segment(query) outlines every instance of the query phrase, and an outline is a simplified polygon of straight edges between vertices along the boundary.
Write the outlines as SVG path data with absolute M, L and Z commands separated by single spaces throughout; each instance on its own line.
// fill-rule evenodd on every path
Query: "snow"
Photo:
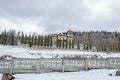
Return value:
M 39 58 L 36 56 L 30 55 L 29 53 L 30 49 L 28 48 L 24 48 L 17 46 L 8 46 L 0 45 L 0 56 L 5 55 L 12 55 L 13 57 L 24 58 Z
M 14 46 L 8 46 L 0 45 L 0 56 L 5 55 L 12 55 L 13 57 L 24 58 L 42 58 L 40 57 L 45 58 L 56 58 L 67 57 L 71 57 L 80 56 L 82 59 L 82 57 L 86 57 L 88 58 L 97 56 L 99 58 L 115 57 L 120 57 L 120 53 L 112 53 L 98 52 L 85 51 L 75 50 L 69 50 L 55 49 L 38 49 L 40 50 L 36 49 L 33 49 L 28 47 Z
M 116 70 L 114 70 L 100 69 L 102 70 L 98 69 L 96 70 L 85 71 L 75 72 L 68 72 L 62 73 L 58 72 L 48 73 L 34 74 L 17 74 L 13 75 L 15 78 L 15 80 L 120 80 L 120 77 L 116 76 L 115 77 Z M 112 76 L 111 76 L 108 74 L 112 74 Z M 0 75 L 0 79 L 1 77 L 3 75 Z
M 65 56 L 71 56 L 80 55 L 86 57 L 96 56 L 105 58 L 110 57 L 120 57 L 120 53 L 112 53 L 96 52 L 91 52 L 75 50 L 67 50 L 53 49 L 49 50 L 51 49 L 45 49 L 35 50 L 27 47 L 15 46 L 6 46 L 0 45 L 0 56 L 7 55 L 12 55 L 13 57 L 24 58 L 39 58 L 43 57 L 46 58 L 51 58 L 56 56 L 59 55 L 58 58 Z M 15 75 L 15 80 L 120 80 L 120 77 L 116 77 L 115 75 L 116 69 L 109 70 L 105 69 L 97 69 L 95 70 L 86 71 L 72 72 L 64 72 L 66 73 L 58 72 L 47 73 L 35 74 L 15 74 L 14 77 Z M 2 74 L 0 74 L 0 79 L 2 78 Z M 109 74 L 112 74 L 112 76 L 109 76 Z

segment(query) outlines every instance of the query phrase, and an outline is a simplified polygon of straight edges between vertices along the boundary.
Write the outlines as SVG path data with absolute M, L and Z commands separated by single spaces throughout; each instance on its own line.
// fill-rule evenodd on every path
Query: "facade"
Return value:
M 75 33 L 71 30 L 66 31 L 68 32 L 56 34 L 52 35 L 53 47 L 56 47 L 57 40 L 67 40 L 69 43 L 69 41 L 72 42 L 73 40 L 74 35 L 72 34 Z

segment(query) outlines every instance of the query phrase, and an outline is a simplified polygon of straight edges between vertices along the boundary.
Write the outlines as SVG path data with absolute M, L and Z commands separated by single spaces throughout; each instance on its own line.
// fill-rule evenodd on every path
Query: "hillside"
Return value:
M 61 57 L 70 58 L 100 58 L 115 57 L 120 57 L 120 53 L 112 53 L 98 52 L 84 51 L 74 50 L 70 50 L 56 49 L 52 50 L 54 49 L 35 49 L 26 47 L 16 46 L 6 46 L 0 45 L 0 56 L 6 55 L 10 55 L 14 57 L 23 58 L 63 58 Z

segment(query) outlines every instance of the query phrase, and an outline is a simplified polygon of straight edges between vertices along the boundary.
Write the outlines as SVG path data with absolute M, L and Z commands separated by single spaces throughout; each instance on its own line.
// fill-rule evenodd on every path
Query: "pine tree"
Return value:
M 40 46 L 40 35 L 38 35 L 38 39 L 37 46 Z
M 62 41 L 62 46 L 64 49 L 64 38 Z
M 113 51 L 115 51 L 115 43 L 113 43 Z
M 52 37 L 50 35 L 50 44 L 51 48 L 52 46 L 53 42 L 52 44 L 53 40 L 52 42 Z
M 80 43 L 78 39 L 77 48 L 80 49 Z
M 86 50 L 89 50 L 89 47 L 87 42 L 86 46 Z
M 40 41 L 40 45 L 43 46 L 43 36 L 41 36 Z
M 110 44 L 110 51 L 113 51 L 113 44 Z
M 59 44 L 59 48 L 61 48 L 61 44 L 62 40 L 60 40 L 62 39 L 58 40 Z
M 50 39 L 50 37 L 48 35 L 46 38 L 47 47 L 49 47 Z
M 104 43 L 102 46 L 102 51 L 106 51 L 106 45 Z
M 46 47 L 46 37 L 45 35 L 43 42 L 44 40 L 44 47 Z
M 118 44 L 118 49 L 120 53 L 120 41 Z
M 0 35 L 0 45 L 1 43 L 1 33 Z
M 89 44 L 89 48 L 91 51 L 92 48 L 92 44 L 90 42 Z
M 4 39 L 3 44 L 6 45 L 7 45 L 7 33 L 5 29 L 4 34 Z
M 29 33 L 28 42 L 27 44 L 30 45 L 31 43 L 31 35 Z
M 1 37 L 1 41 L 0 39 L 1 42 L 0 43 L 3 44 L 4 44 L 4 36 L 5 38 L 4 34 L 6 33 L 2 32 Z
M 21 40 L 21 44 L 24 44 L 24 33 L 22 32 Z
M 83 47 L 83 49 L 86 50 L 86 44 L 84 42 Z
M 72 49 L 74 49 L 74 40 L 72 40 Z
M 34 40 L 34 44 L 36 47 L 37 43 L 37 35 L 35 35 Z
M 56 46 L 58 49 L 59 43 L 59 41 L 57 37 L 56 42 Z
M 10 46 L 11 40 L 11 31 L 9 31 L 7 35 L 8 35 L 7 40 L 7 44 L 9 44 Z
M 28 37 L 27 39 L 27 35 L 26 33 L 24 40 L 24 44 L 27 44 L 28 39 L 27 41 Z
M 31 42 L 31 46 L 35 45 L 34 44 L 34 33 L 32 36 Z
M 68 47 L 68 41 L 66 39 L 66 50 Z
M 69 49 L 71 49 L 71 40 L 69 40 Z

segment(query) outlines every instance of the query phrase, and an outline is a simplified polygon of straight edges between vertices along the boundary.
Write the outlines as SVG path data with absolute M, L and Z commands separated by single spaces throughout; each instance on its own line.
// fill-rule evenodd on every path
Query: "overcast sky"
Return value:
M 99 31 L 103 30 L 110 31 L 120 31 L 120 0 L 0 0 L 0 30 L 7 29 L 14 29 L 24 31 L 28 33 L 29 32 L 36 32 L 42 34 L 54 33 L 59 32 L 63 32 L 68 30 L 69 29 L 76 31 L 94 31 L 98 30 Z

